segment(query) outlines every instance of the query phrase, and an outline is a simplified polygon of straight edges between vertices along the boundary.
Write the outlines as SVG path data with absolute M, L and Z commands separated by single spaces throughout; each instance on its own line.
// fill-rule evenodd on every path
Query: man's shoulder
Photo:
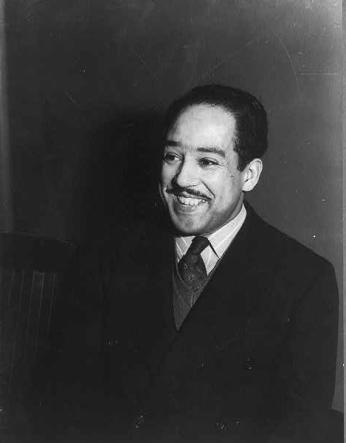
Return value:
M 252 227 L 257 249 L 261 251 L 263 260 L 268 260 L 272 262 L 277 266 L 292 268 L 300 272 L 304 272 L 320 270 L 332 267 L 331 263 L 324 257 L 319 254 L 293 237 L 277 228 L 262 218 L 251 208 L 248 210 L 250 223 Z
M 271 266 L 283 266 L 300 270 L 315 270 L 332 267 L 329 261 L 310 248 L 274 226 L 256 213 L 252 207 L 247 204 L 247 218 L 239 234 L 241 244 L 248 242 L 253 254 L 263 265 L 267 264 Z M 173 236 L 163 218 L 153 217 L 121 226 L 97 244 L 98 253 L 107 263 L 142 262 L 163 258 L 172 252 L 172 240 Z

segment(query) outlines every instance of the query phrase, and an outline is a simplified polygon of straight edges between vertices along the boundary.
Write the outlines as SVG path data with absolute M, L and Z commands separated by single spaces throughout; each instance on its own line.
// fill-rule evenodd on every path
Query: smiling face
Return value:
M 161 196 L 168 211 L 172 224 L 180 235 L 204 235 L 212 233 L 236 216 L 240 210 L 243 202 L 243 190 L 245 190 L 248 173 L 247 167 L 242 171 L 238 170 L 238 154 L 233 150 L 236 125 L 235 118 L 222 107 L 205 104 L 191 105 L 181 113 L 169 131 L 166 138 L 161 171 L 160 190 Z

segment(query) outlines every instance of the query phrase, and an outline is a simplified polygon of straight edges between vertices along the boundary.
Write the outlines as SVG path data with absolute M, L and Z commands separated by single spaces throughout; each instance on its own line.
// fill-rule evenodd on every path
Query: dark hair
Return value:
M 236 133 L 234 151 L 238 153 L 239 158 L 238 169 L 243 170 L 248 163 L 253 159 L 262 157 L 267 148 L 267 138 L 268 128 L 266 111 L 258 99 L 249 93 L 232 87 L 220 85 L 212 85 L 197 86 L 173 102 L 169 107 L 166 114 L 164 129 L 165 136 L 172 127 L 181 113 L 190 106 L 201 104 L 208 104 L 214 106 L 220 106 L 233 115 L 236 121 Z

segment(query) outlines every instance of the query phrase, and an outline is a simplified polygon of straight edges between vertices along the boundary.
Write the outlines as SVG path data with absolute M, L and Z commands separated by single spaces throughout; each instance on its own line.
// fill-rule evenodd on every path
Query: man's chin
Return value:
M 173 218 L 171 218 L 171 222 L 174 228 L 178 235 L 187 236 L 197 235 L 201 235 L 205 233 L 202 225 L 200 224 L 190 220 L 188 221 L 184 221 L 176 220 Z

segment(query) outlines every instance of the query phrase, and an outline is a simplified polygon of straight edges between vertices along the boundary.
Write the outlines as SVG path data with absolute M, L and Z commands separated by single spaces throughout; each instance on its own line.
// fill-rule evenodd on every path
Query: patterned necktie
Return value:
M 182 279 L 191 289 L 195 291 L 199 291 L 202 287 L 207 277 L 206 269 L 202 258 L 200 254 L 206 247 L 210 244 L 208 239 L 204 237 L 200 236 L 196 236 L 193 240 L 188 250 L 178 263 L 178 267 L 179 273 Z

